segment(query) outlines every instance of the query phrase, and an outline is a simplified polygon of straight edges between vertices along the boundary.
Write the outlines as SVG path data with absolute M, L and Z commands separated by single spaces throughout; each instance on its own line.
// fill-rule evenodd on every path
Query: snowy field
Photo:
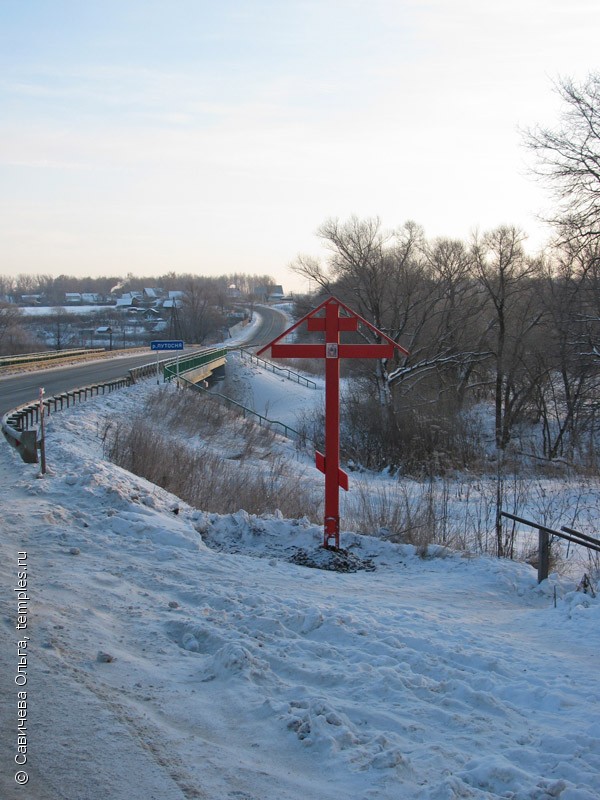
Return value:
M 194 797 L 215 800 L 485 800 L 598 800 L 600 796 L 600 601 L 575 591 L 576 581 L 555 575 L 538 587 L 534 570 L 527 565 L 430 548 L 428 558 L 419 558 L 414 548 L 343 531 L 341 544 L 368 569 L 346 574 L 307 567 L 294 562 L 321 555 L 322 530 L 305 519 L 285 520 L 278 514 L 256 518 L 237 508 L 225 517 L 191 508 L 155 486 L 103 460 L 100 436 L 108 416 L 140 405 L 151 388 L 148 382 L 51 416 L 47 445 L 51 473 L 41 478 L 6 445 L 0 445 L 1 513 L 0 565 L 3 594 L 0 706 L 2 714 L 0 797 L 39 800 L 180 800 Z M 295 409 L 309 403 L 303 390 L 276 377 L 239 365 L 236 378 L 244 391 L 251 389 L 256 410 L 291 424 Z M 321 478 L 306 458 L 281 443 L 315 487 Z M 17 765 L 19 724 L 26 735 L 26 762 Z M 14 783 L 19 770 L 29 775 L 26 787 Z M 14 684 L 17 673 L 27 678 L 22 687 Z
M 71 314 L 75 315 L 82 314 L 100 314 L 115 310 L 118 306 L 114 305 L 65 305 L 63 306 L 28 306 L 20 307 L 20 312 L 25 316 L 45 316 L 60 312 L 60 314 Z

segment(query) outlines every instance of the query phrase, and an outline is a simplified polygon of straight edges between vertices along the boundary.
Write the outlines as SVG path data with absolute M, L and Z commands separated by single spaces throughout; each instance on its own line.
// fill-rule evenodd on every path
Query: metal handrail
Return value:
M 184 373 L 196 369 L 200 366 L 225 358 L 227 353 L 236 348 L 226 348 L 213 349 L 187 359 L 180 359 L 178 364 L 172 361 L 165 365 L 163 372 L 165 381 L 170 381 L 178 377 L 189 387 L 214 399 L 218 399 L 226 405 L 240 411 L 245 418 L 248 414 L 258 420 L 260 425 L 264 425 L 279 430 L 288 438 L 302 439 L 302 435 L 292 427 L 280 421 L 268 418 L 221 393 L 207 390 L 202 386 L 186 378 Z
M 293 438 L 302 439 L 302 435 L 292 427 L 280 421 L 268 418 L 221 393 L 208 390 L 196 383 L 190 381 L 180 374 L 180 380 L 185 382 L 189 388 L 202 393 L 214 399 L 218 399 L 226 405 L 235 409 L 241 412 L 243 416 L 249 415 L 258 419 L 260 425 L 264 424 L 269 427 L 280 429 L 287 438 Z
M 238 348 L 243 360 L 248 359 L 265 369 L 271 371 L 275 374 L 280 374 L 284 377 L 299 384 L 305 385 L 306 387 L 316 389 L 318 384 L 315 381 L 311 380 L 289 368 L 276 365 L 269 361 L 261 358 L 243 348 Z
M 509 513 L 501 510 L 501 516 L 505 517 L 537 529 L 549 535 L 557 536 L 557 537 L 588 548 L 600 552 L 600 540 L 594 538 L 565 527 L 561 527 L 561 532 L 543 525 Z
M 573 536 L 584 540 L 584 542 L 580 542 L 585 546 L 585 542 L 588 542 L 594 545 L 600 546 L 600 540 L 595 538 L 579 532 L 569 527 L 565 526 L 561 526 L 561 530 Z
M 561 532 L 543 525 L 507 512 L 501 510 L 500 515 L 504 517 L 536 529 L 538 530 L 538 584 L 548 578 L 549 571 L 550 551 L 550 536 L 554 536 L 585 547 L 596 552 L 600 552 L 600 540 L 594 538 L 570 529 L 561 528 Z

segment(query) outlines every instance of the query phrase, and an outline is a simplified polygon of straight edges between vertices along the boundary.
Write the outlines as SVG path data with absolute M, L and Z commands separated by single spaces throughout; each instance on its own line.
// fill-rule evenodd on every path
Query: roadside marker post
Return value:
M 40 474 L 45 475 L 47 471 L 45 443 L 45 428 L 44 401 L 45 389 L 42 387 L 39 388 L 39 408 L 40 430 Z
M 339 300 L 332 296 L 326 300 L 256 353 L 258 357 L 270 349 L 272 358 L 325 358 L 325 454 L 316 451 L 316 466 L 325 476 L 324 549 L 339 549 L 340 538 L 339 487 L 347 491 L 349 487 L 348 474 L 341 469 L 339 457 L 340 441 L 339 425 L 340 419 L 339 405 L 340 397 L 340 358 L 373 358 L 390 359 L 396 350 L 407 356 L 409 352 Z M 283 338 L 296 329 L 306 321 L 308 332 L 325 332 L 325 344 L 279 343 Z M 371 344 L 348 344 L 340 342 L 341 332 L 357 332 L 359 323 L 369 328 L 379 341 Z M 339 315 L 342 310 L 346 315 Z

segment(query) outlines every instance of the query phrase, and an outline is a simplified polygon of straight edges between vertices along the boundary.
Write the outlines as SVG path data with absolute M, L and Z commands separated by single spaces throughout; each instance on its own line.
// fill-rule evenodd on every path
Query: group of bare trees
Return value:
M 264 293 L 264 287 L 274 286 L 273 279 L 267 276 L 251 276 L 240 273 L 217 277 L 208 277 L 189 274 L 178 275 L 171 273 L 162 279 L 162 284 L 182 292 L 178 302 L 179 307 L 176 314 L 178 328 L 171 331 L 172 335 L 182 338 L 189 342 L 200 344 L 204 343 L 210 335 L 226 325 L 228 305 L 237 299 L 243 300 L 250 308 L 258 298 L 258 293 Z M 233 287 L 236 291 L 235 296 L 229 292 Z
M 408 223 L 395 232 L 384 232 L 377 219 L 361 220 L 354 217 L 344 223 L 329 219 L 318 232 L 332 252 L 326 264 L 300 257 L 293 269 L 349 304 L 411 353 L 407 356 L 363 366 L 352 415 L 352 437 L 356 444 L 356 457 L 363 460 L 367 441 L 376 463 L 425 462 L 435 457 L 451 464 L 474 455 L 477 447 L 465 452 L 465 414 L 479 400 L 493 403 L 494 437 L 497 450 L 505 452 L 525 423 L 537 425 L 541 431 L 539 449 L 547 458 L 572 457 L 574 449 L 582 450 L 594 416 L 600 370 L 599 256 L 593 243 L 575 250 L 565 246 L 544 257 L 530 257 L 525 253 L 523 232 L 505 226 L 474 237 L 470 243 L 446 239 L 427 240 L 417 226 Z M 366 327 L 359 335 L 371 340 L 377 337 Z
M 427 240 L 422 230 L 411 221 L 392 231 L 384 231 L 379 219 L 327 220 L 317 233 L 330 253 L 325 262 L 301 255 L 291 267 L 325 293 L 334 293 L 410 352 L 409 356 L 381 361 L 362 374 L 361 389 L 349 402 L 348 453 L 374 465 L 467 461 L 481 451 L 478 428 L 466 433 L 468 411 L 479 401 L 492 402 L 496 456 L 503 459 L 511 446 L 538 452 L 548 459 L 583 457 L 596 461 L 594 447 L 600 373 L 600 74 L 591 74 L 581 86 L 564 79 L 557 87 L 565 106 L 559 129 L 539 128 L 526 132 L 526 143 L 537 159 L 536 172 L 552 185 L 560 205 L 552 220 L 557 237 L 543 254 L 533 257 L 524 250 L 525 233 L 507 225 L 472 237 L 470 242 L 448 239 Z M 524 428 L 539 434 L 524 440 Z M 376 338 L 367 328 L 360 335 Z
M 21 273 L 14 276 L 6 275 L 0 275 L 0 297 L 9 297 L 20 298 L 35 295 L 43 297 L 45 304 L 54 306 L 65 304 L 65 294 L 69 292 L 87 292 L 109 297 L 112 288 L 118 283 L 119 279 L 113 276 L 89 277 L 79 277 L 60 274 L 56 276 L 43 273 Z

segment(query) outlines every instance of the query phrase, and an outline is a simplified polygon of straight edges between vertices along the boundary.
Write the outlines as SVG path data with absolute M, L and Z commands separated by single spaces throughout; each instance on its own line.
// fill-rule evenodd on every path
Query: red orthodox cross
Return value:
M 258 356 L 270 349 L 273 358 L 325 358 L 325 455 L 316 451 L 316 466 L 325 476 L 325 494 L 324 547 L 330 549 L 332 541 L 335 548 L 339 548 L 340 523 L 339 510 L 339 486 L 348 491 L 348 475 L 340 468 L 339 455 L 340 442 L 339 423 L 340 418 L 339 405 L 340 358 L 391 358 L 395 349 L 408 356 L 407 351 L 335 297 L 330 297 L 259 351 Z M 308 332 L 325 331 L 325 344 L 278 343 L 282 339 L 306 321 Z M 340 342 L 340 332 L 357 331 L 359 322 L 369 328 L 382 341 L 371 344 L 348 344 Z M 347 315 L 339 315 L 342 308 Z M 324 315 L 319 314 L 324 309 Z

